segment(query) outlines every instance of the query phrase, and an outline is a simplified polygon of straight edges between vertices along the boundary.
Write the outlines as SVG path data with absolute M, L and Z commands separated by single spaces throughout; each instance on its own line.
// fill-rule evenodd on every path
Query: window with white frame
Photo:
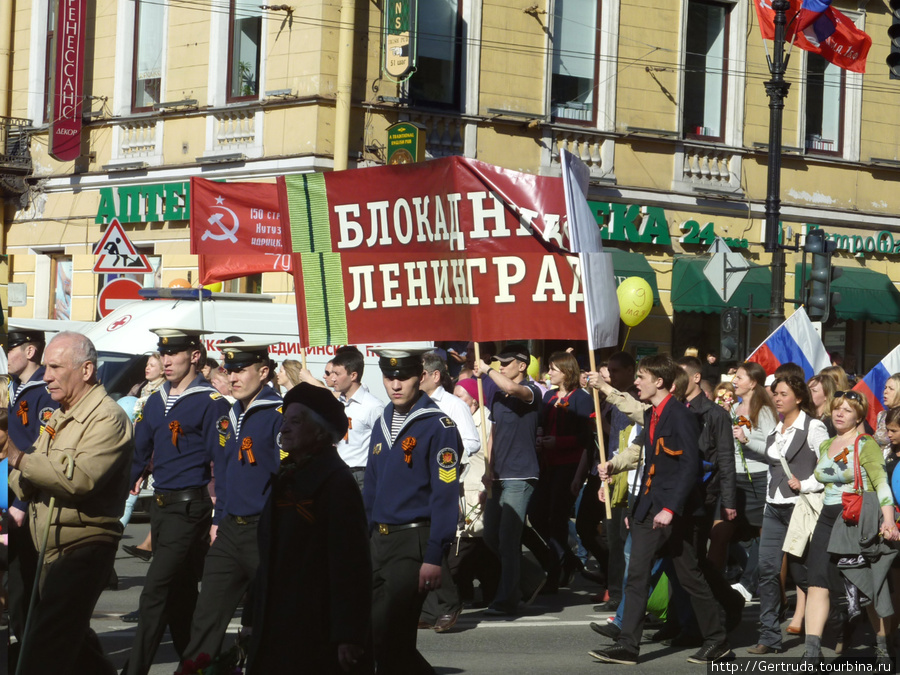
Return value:
M 132 112 L 141 112 L 151 110 L 153 106 L 161 101 L 162 66 L 165 34 L 164 26 L 165 16 L 165 7 L 163 3 L 141 0 L 135 0 L 134 15 L 134 45 L 132 83 Z
M 262 14 L 261 3 L 257 0 L 230 0 L 229 13 L 229 35 L 227 95 L 227 101 L 245 100 L 257 98 L 260 90 L 260 60 L 262 33 Z
M 597 95 L 596 86 L 597 50 L 599 43 L 600 2 L 591 2 L 583 0 L 556 0 L 553 19 L 552 46 L 551 115 L 557 119 L 593 122 L 595 118 Z
M 463 23 L 460 2 L 456 0 L 419 0 L 417 11 L 416 52 L 416 71 L 409 81 L 409 96 L 414 104 L 457 110 L 461 109 Z
M 56 13 L 56 9 L 57 3 L 50 1 L 48 5 L 44 72 L 45 70 L 43 107 L 43 115 L 42 122 L 47 123 L 51 122 L 52 110 L 52 102 L 50 90 L 50 84 L 52 80 L 51 68 L 54 60 L 52 51 L 54 47 L 54 38 L 57 24 Z
M 804 110 L 805 150 L 810 153 L 842 155 L 845 99 L 845 71 L 817 54 L 807 53 Z
M 730 5 L 702 0 L 689 0 L 685 33 L 685 62 L 682 114 L 683 131 L 686 137 L 724 141 L 728 61 Z

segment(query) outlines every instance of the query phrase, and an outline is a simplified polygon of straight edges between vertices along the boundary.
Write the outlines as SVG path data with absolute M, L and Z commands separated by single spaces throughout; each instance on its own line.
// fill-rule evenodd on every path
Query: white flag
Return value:
M 586 165 L 572 153 L 562 150 L 560 155 L 567 213 L 570 249 L 579 256 L 581 282 L 584 294 L 588 341 L 590 350 L 618 345 L 619 309 L 611 253 L 604 252 L 600 230 L 587 202 L 589 171 Z

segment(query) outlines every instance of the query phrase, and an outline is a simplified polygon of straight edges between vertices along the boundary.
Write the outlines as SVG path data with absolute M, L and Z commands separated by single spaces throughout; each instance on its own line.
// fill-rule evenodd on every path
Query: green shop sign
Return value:
M 120 223 L 158 222 L 165 221 L 185 221 L 190 219 L 190 182 L 182 182 L 132 186 L 108 187 L 100 188 L 100 202 L 95 220 L 95 224 L 107 224 L 117 217 Z
M 672 244 L 669 222 L 664 209 L 659 207 L 589 201 L 589 205 L 601 230 L 602 238 L 607 240 L 667 246 Z M 682 235 L 678 239 L 681 244 L 711 246 L 717 237 L 714 224 L 710 222 L 702 225 L 697 220 L 686 220 L 678 226 Z M 749 244 L 748 239 L 726 238 L 724 239 L 730 248 L 748 248 Z
M 871 254 L 894 255 L 900 255 L 900 235 L 895 236 L 891 231 L 883 230 L 871 236 L 865 237 L 861 235 L 849 235 L 825 232 L 826 238 L 835 242 L 838 250 L 846 251 L 856 256 L 864 258 Z M 825 229 L 809 223 L 808 229 Z

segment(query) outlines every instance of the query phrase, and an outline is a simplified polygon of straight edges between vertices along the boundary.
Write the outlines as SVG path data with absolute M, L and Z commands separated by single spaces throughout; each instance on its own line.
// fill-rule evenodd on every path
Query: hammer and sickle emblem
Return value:
M 219 241 L 228 240 L 233 243 L 237 243 L 237 239 L 235 235 L 240 225 L 237 215 L 230 209 L 219 204 L 212 208 L 218 208 L 222 209 L 230 214 L 234 225 L 230 230 L 223 221 L 223 213 L 218 213 L 210 216 L 207 222 L 212 226 L 218 226 L 220 233 L 216 234 L 209 230 L 205 230 L 200 240 L 212 239 Z

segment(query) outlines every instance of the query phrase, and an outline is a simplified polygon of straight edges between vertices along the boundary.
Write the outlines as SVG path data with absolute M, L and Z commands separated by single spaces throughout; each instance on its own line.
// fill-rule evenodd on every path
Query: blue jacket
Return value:
M 16 377 L 11 378 L 9 385 L 9 409 L 8 432 L 11 440 L 20 450 L 24 451 L 34 445 L 53 412 L 59 408 L 59 404 L 52 399 L 43 380 L 45 369 L 42 365 L 32 376 L 19 391 L 20 382 Z
M 363 497 L 371 533 L 380 524 L 403 524 L 425 520 L 431 520 L 430 536 L 424 557 L 425 562 L 440 566 L 445 552 L 455 538 L 459 513 L 459 460 L 462 450 L 462 444 L 456 424 L 423 392 L 412 408 L 394 443 L 391 443 L 391 424 L 394 408 L 392 402 L 385 409 L 380 422 L 373 430 L 364 483 Z M 410 450 L 408 462 L 404 446 Z
M 205 486 L 211 480 L 210 464 L 218 447 L 223 447 L 234 431 L 228 416 L 230 406 L 226 398 L 216 391 L 202 375 L 198 375 L 178 397 L 167 415 L 165 408 L 171 386 L 168 382 L 150 396 L 135 422 L 135 459 L 132 467 L 131 486 L 135 483 L 144 471 L 152 464 L 155 490 L 174 491 Z
M 280 432 L 282 421 L 282 397 L 270 387 L 264 386 L 256 398 L 245 411 L 241 402 L 235 402 L 229 413 L 230 428 L 234 431 L 228 435 L 224 446 L 219 446 L 215 454 L 216 491 L 216 504 L 213 522 L 217 525 L 225 513 L 235 516 L 254 516 L 261 513 L 268 497 L 273 475 L 277 474 L 280 464 Z

